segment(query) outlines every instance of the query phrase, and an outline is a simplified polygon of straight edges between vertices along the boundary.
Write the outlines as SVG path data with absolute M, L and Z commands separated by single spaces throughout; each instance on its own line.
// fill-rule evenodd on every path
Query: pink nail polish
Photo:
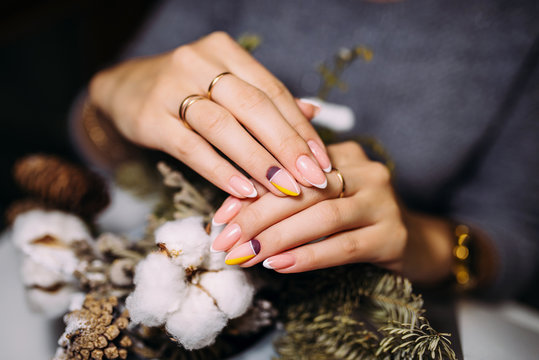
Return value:
M 307 143 L 311 150 L 311 151 L 315 157 L 322 168 L 324 172 L 328 173 L 332 170 L 332 166 L 329 157 L 319 144 L 313 140 L 309 140 Z
M 224 230 L 220 233 L 214 241 L 211 247 L 212 251 L 225 251 L 231 247 L 240 239 L 241 235 L 241 227 L 237 224 L 231 224 L 226 226 Z
M 241 201 L 234 197 L 228 197 L 221 206 L 216 212 L 212 220 L 212 225 L 222 225 L 228 223 L 233 217 L 237 215 L 241 208 Z
M 293 196 L 298 196 L 300 193 L 300 189 L 298 185 L 292 176 L 289 172 L 276 166 L 271 166 L 267 172 L 266 177 L 270 182 L 275 187 L 280 191 L 286 195 Z
M 296 261 L 295 257 L 291 254 L 285 253 L 268 258 L 263 262 L 263 266 L 269 269 L 277 270 L 284 269 L 290 267 L 294 265 Z
M 229 265 L 236 265 L 241 264 L 253 258 L 260 252 L 261 246 L 259 240 L 254 239 L 246 243 L 241 245 L 236 248 L 227 255 L 225 259 L 225 263 Z
M 327 188 L 327 181 L 326 177 L 318 165 L 310 157 L 303 155 L 298 158 L 296 162 L 296 166 L 298 170 L 302 175 L 304 179 L 312 185 L 321 189 Z
M 232 176 L 230 180 L 229 179 L 229 184 L 233 190 L 241 196 L 247 197 L 249 198 L 253 198 L 257 196 L 257 192 L 253 184 L 248 180 L 244 178 L 237 176 Z

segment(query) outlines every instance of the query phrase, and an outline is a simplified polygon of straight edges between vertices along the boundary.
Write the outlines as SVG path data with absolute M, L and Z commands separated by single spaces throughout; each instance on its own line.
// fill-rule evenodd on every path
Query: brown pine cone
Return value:
M 85 218 L 92 218 L 109 204 L 109 197 L 104 180 L 95 173 L 54 156 L 37 154 L 25 157 L 16 162 L 14 169 L 14 177 L 17 184 L 25 191 L 51 207 L 75 213 Z
M 125 333 L 129 320 L 127 311 L 119 312 L 117 298 L 113 297 L 97 299 L 92 295 L 87 295 L 82 308 L 74 311 L 65 316 L 66 325 L 71 323 L 80 324 L 77 328 L 60 339 L 64 349 L 64 355 L 66 359 L 126 359 L 128 354 L 128 349 L 132 346 L 132 341 L 129 336 Z

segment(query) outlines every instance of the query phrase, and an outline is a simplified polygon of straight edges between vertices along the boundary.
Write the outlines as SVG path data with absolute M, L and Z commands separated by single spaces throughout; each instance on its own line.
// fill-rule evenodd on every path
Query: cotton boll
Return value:
M 35 311 L 41 313 L 50 318 L 54 318 L 63 315 L 68 309 L 73 296 L 78 293 L 76 289 L 68 285 L 66 285 L 55 291 L 48 291 L 36 288 L 29 288 L 27 291 L 27 297 L 31 308 Z
M 24 245 L 22 250 L 31 260 L 52 272 L 60 273 L 63 276 L 67 278 L 71 278 L 76 269 L 79 264 L 79 260 L 70 248 L 65 248 L 55 247 L 44 245 Z
M 31 210 L 20 215 L 18 215 L 13 225 L 12 239 L 16 246 L 21 247 L 47 235 L 54 237 L 67 245 L 78 240 L 84 240 L 89 241 L 91 237 L 84 223 L 76 216 L 58 211 Z
M 225 258 L 227 254 L 224 252 L 209 252 L 204 260 L 203 267 L 205 270 L 216 271 L 224 269 L 226 267 L 230 267 L 225 264 Z
M 207 272 L 201 275 L 200 280 L 200 285 L 211 294 L 211 296 L 215 299 L 220 310 L 224 312 L 229 318 L 235 318 L 244 314 L 251 305 L 254 294 L 254 288 L 251 284 L 242 270 L 236 269 L 228 269 L 217 272 Z
M 82 309 L 86 296 L 86 294 L 82 293 L 77 293 L 72 296 L 68 311 L 69 310 L 71 312 Z
M 36 285 L 40 287 L 46 288 L 69 281 L 69 278 L 58 271 L 54 271 L 34 261 L 30 257 L 25 257 L 21 269 L 23 285 L 28 286 L 32 286 Z
M 227 323 L 227 319 L 226 315 L 217 309 L 212 300 L 207 294 L 195 286 L 191 286 L 187 296 L 179 311 L 171 315 L 167 321 L 166 326 L 167 331 L 182 345 L 188 350 L 199 349 L 210 345 L 214 342 L 216 337 Z
M 126 306 L 134 323 L 141 323 L 148 326 L 158 326 L 164 324 L 167 316 L 178 309 L 185 295 L 187 289 L 187 285 L 185 281 L 185 273 L 183 269 L 173 264 L 171 260 L 165 255 L 158 253 L 152 253 L 139 263 L 135 270 L 134 284 L 136 285 L 135 289 L 126 300 Z
M 68 360 L 68 358 L 64 348 L 60 347 L 58 347 L 52 360 Z
M 196 268 L 201 265 L 206 255 L 209 251 L 210 243 L 210 238 L 206 233 L 203 225 L 203 221 L 202 217 L 195 216 L 167 222 L 158 228 L 155 232 L 155 242 L 164 244 L 171 255 L 174 263 L 185 268 Z

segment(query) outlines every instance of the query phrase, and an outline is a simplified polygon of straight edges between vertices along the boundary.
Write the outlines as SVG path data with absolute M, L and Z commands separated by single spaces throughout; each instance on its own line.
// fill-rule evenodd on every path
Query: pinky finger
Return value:
M 372 227 L 363 228 L 344 232 L 333 235 L 321 241 L 304 245 L 283 253 L 268 258 L 263 262 L 264 267 L 275 270 L 280 273 L 295 273 L 331 267 L 358 262 L 370 262 L 375 258 L 370 245 L 372 237 L 371 233 Z

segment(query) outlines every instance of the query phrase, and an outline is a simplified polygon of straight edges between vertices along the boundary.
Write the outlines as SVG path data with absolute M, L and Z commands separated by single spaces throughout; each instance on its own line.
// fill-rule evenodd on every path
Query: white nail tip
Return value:
M 327 168 L 321 169 L 326 173 L 330 173 L 332 170 L 332 166 L 331 163 Z
M 265 259 L 263 262 L 263 265 L 265 268 L 273 270 L 275 268 L 271 267 L 269 259 Z
M 217 222 L 212 218 L 211 224 L 212 222 L 212 227 L 218 227 L 224 225 L 225 225 L 225 223 L 221 223 Z
M 255 189 L 254 187 L 253 192 L 246 196 L 248 198 L 254 198 L 258 196 L 258 194 L 256 188 Z
M 213 248 L 213 244 L 210 248 L 210 251 L 213 253 L 219 253 L 224 251 L 221 250 L 217 250 Z

